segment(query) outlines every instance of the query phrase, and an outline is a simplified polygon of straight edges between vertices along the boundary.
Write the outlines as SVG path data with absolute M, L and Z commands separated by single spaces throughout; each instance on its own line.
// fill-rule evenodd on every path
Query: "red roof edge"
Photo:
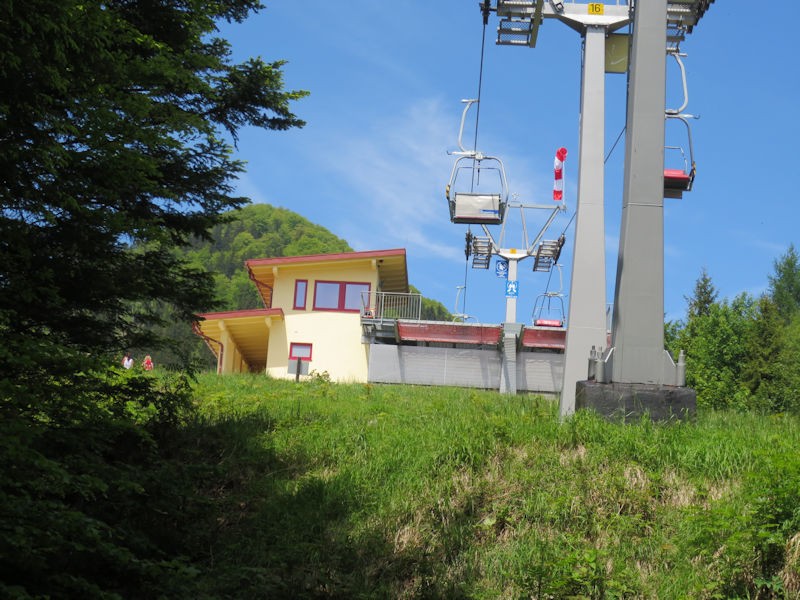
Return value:
M 261 258 L 249 259 L 244 262 L 248 267 L 252 265 L 281 265 L 314 262 L 332 261 L 341 260 L 376 259 L 396 256 L 405 258 L 407 251 L 403 248 L 396 249 L 360 251 L 352 252 L 279 257 Z

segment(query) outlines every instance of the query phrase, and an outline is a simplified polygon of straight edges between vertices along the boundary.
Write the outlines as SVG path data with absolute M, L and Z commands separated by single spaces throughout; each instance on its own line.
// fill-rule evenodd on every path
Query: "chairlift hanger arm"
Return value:
M 462 138 L 467 114 L 472 104 L 477 103 L 478 99 L 463 99 L 460 101 L 466 105 L 463 110 L 460 125 L 458 139 L 458 144 L 460 152 L 454 154 L 461 154 L 465 156 L 474 156 L 478 154 L 477 150 L 468 150 L 464 148 Z
M 687 55 L 681 53 L 677 50 L 668 52 L 668 54 L 672 55 L 678 65 L 680 71 L 683 91 L 683 102 L 679 108 L 675 109 L 666 109 L 666 115 L 681 115 L 686 108 L 689 100 L 688 89 L 685 66 L 680 57 Z
M 667 146 L 664 148 L 676 148 L 680 151 L 684 161 L 684 170 L 664 169 L 664 193 L 666 198 L 681 198 L 683 192 L 687 192 L 692 190 L 696 171 L 696 167 L 693 150 L 693 144 L 691 130 L 688 121 L 689 118 L 696 118 L 692 115 L 684 114 L 667 114 L 666 119 L 677 119 L 683 122 L 686 127 L 688 144 L 689 158 L 688 165 L 682 147 L 673 147 Z

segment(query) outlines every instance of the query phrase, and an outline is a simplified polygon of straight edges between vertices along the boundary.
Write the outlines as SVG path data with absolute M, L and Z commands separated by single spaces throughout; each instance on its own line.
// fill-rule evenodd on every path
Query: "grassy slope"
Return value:
M 202 376 L 196 397 L 206 425 L 224 432 L 224 443 L 216 458 L 228 476 L 211 494 L 219 506 L 218 530 L 205 576 L 210 594 L 240 598 L 272 597 L 411 598 L 796 597 L 798 537 L 800 526 L 800 422 L 795 417 L 702 413 L 694 423 L 663 426 L 646 423 L 620 427 L 583 413 L 561 425 L 554 404 L 539 398 L 462 389 L 332 384 L 320 379 L 300 384 L 254 376 Z

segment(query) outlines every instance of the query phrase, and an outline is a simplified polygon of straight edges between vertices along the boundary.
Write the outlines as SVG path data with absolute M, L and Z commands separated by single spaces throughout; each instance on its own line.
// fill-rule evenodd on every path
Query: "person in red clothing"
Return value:
M 151 371 L 153 369 L 154 365 L 152 359 L 150 355 L 146 355 L 143 361 L 142 365 L 143 369 L 147 371 Z

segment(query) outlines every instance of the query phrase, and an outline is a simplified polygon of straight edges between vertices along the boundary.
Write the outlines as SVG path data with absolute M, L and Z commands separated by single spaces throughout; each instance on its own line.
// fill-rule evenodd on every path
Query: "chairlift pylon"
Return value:
M 464 126 L 467 114 L 471 106 L 478 101 L 474 99 L 462 100 L 466 105 L 462 114 L 458 140 L 459 151 L 453 152 L 457 157 L 452 169 L 449 182 L 446 187 L 446 198 L 448 202 L 451 221 L 458 224 L 495 225 L 503 223 L 508 201 L 508 188 L 503 162 L 497 157 L 486 155 L 476 150 L 468 150 L 464 148 L 462 141 Z

